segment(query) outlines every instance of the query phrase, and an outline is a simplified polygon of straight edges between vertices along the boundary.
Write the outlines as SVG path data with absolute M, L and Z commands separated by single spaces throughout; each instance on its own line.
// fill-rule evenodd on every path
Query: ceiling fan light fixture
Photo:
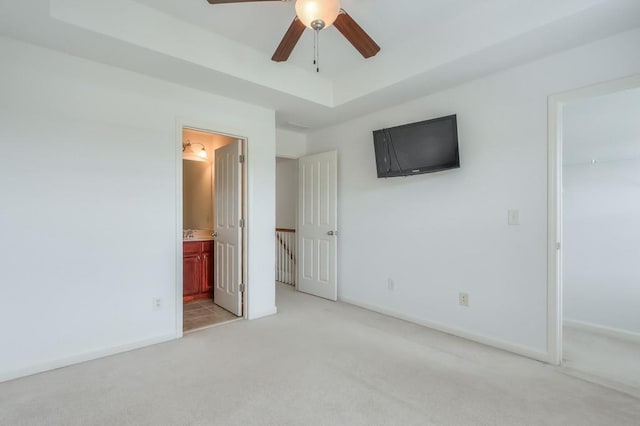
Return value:
M 296 0 L 295 8 L 298 19 L 307 27 L 318 31 L 327 28 L 333 24 L 339 15 L 341 8 L 340 0 Z

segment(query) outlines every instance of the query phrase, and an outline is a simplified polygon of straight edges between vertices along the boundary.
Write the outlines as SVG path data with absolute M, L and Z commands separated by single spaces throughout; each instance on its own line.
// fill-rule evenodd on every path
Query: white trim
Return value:
M 249 210 L 248 206 L 249 202 L 248 192 L 249 188 L 248 170 L 248 166 L 250 159 L 248 151 L 248 147 L 249 143 L 248 138 L 241 138 L 241 154 L 244 155 L 244 161 L 241 165 L 242 169 L 242 180 L 241 195 L 243 202 L 242 216 L 244 220 L 244 225 L 242 233 L 242 242 L 243 246 L 242 257 L 242 261 L 243 265 L 242 270 L 243 277 L 242 282 L 244 285 L 244 291 L 242 295 L 243 301 L 243 318 L 249 319 L 249 300 L 248 296 L 249 278 L 248 256 L 250 221 L 248 221 L 248 214 Z
M 561 277 L 561 248 L 562 222 L 560 214 L 562 210 L 561 183 L 562 175 L 561 171 L 562 157 L 561 145 L 558 141 L 562 134 L 561 105 L 554 95 L 548 98 L 548 146 L 547 150 L 548 172 L 548 220 L 547 255 L 547 349 L 550 364 L 560 365 L 562 357 L 562 330 L 560 326 L 560 321 L 562 317 L 562 295 L 560 283 Z
M 179 142 L 175 145 L 176 151 L 175 157 L 176 159 L 176 219 L 176 261 L 176 275 L 175 280 L 176 286 L 174 290 L 175 294 L 175 302 L 174 309 L 176 321 L 175 326 L 175 331 L 177 338 L 183 337 L 183 236 L 183 170 L 182 151 L 184 123 L 180 120 L 176 120 L 176 140 Z
M 28 367 L 3 373 L 0 377 L 0 383 L 11 380 L 60 368 L 117 354 L 172 340 L 181 337 L 172 333 L 125 344 L 83 353 L 67 357 L 32 365 Z
M 277 314 L 277 308 L 275 305 L 273 308 L 255 313 L 248 318 L 250 320 L 254 320 L 273 315 Z
M 565 104 L 572 101 L 605 95 L 611 93 L 640 87 L 640 74 L 553 95 L 548 98 L 548 228 L 547 260 L 548 264 L 547 285 L 547 349 L 549 353 L 549 362 L 560 366 L 562 358 L 562 225 L 562 127 L 562 111 Z M 559 250 L 555 245 L 560 243 Z
M 564 327 L 587 331 L 634 342 L 640 342 L 640 333 L 596 324 L 577 320 L 568 319 L 564 319 L 563 322 Z
M 276 159 L 278 158 L 282 158 L 290 160 L 296 160 L 304 156 L 305 155 L 300 155 L 296 156 L 292 155 L 286 155 L 276 154 Z
M 490 346 L 543 362 L 550 362 L 549 358 L 549 354 L 530 348 L 513 344 L 486 336 L 474 333 L 461 329 L 407 315 L 402 313 L 377 306 L 353 300 L 347 298 L 339 297 L 339 301 L 385 315 L 430 328 L 442 332 L 459 337 L 482 344 Z

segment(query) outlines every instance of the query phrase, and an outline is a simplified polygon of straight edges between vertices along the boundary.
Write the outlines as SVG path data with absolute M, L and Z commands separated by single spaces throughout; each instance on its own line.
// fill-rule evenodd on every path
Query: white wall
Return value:
M 276 152 L 277 156 L 287 158 L 298 158 L 306 155 L 308 151 L 307 143 L 307 137 L 305 134 L 296 132 L 289 130 L 278 128 L 276 131 Z
M 640 72 L 640 31 L 634 31 L 512 69 L 427 97 L 316 132 L 309 136 L 309 152 L 339 150 L 339 298 L 541 359 L 547 359 L 547 253 L 547 97 L 552 94 Z M 372 130 L 445 115 L 458 113 L 461 160 L 461 169 L 407 178 L 376 179 Z M 508 209 L 520 209 L 521 226 L 507 226 Z M 470 307 L 458 306 L 458 294 L 461 290 L 470 294 Z M 394 278 L 396 291 L 388 291 L 387 278 Z
M 297 229 L 297 224 L 298 185 L 298 161 L 293 159 L 278 158 L 276 162 L 276 227 L 281 228 Z
M 181 324 L 177 314 L 176 282 L 180 273 L 178 245 L 181 240 L 181 222 L 177 188 L 180 165 L 180 124 L 184 124 L 248 137 L 249 273 L 249 316 L 253 318 L 275 312 L 273 231 L 275 222 L 275 117 L 272 111 L 170 84 L 129 72 L 0 37 L 0 137 L 2 152 L 0 156 L 0 337 L 0 381 L 90 358 L 175 337 Z M 152 297 L 162 297 L 162 310 L 152 311 Z
M 629 160 L 566 166 L 563 170 L 563 204 L 564 278 L 563 282 L 564 318 L 571 321 L 576 321 L 640 334 L 640 268 L 638 264 L 640 257 L 640 160 Z

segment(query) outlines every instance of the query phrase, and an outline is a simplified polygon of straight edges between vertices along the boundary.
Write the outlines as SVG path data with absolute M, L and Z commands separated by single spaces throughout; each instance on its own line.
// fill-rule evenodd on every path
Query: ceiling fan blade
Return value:
M 274 54 L 272 60 L 276 62 L 283 62 L 287 60 L 300 38 L 306 27 L 300 20 L 296 17 L 285 34 Z
M 380 47 L 376 43 L 343 9 L 341 11 L 333 25 L 337 28 L 352 45 L 361 53 L 364 58 L 369 58 L 375 56 L 380 51 Z
M 207 0 L 209 4 L 217 4 L 236 3 L 249 2 L 268 1 L 284 1 L 282 0 Z

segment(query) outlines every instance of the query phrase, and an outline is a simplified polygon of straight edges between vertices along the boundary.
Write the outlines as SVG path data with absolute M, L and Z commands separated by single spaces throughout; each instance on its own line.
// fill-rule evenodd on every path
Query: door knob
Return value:
M 329 231 L 328 230 L 327 235 L 331 236 L 335 235 L 335 232 L 333 231 Z
M 218 235 L 217 231 L 215 231 L 211 233 L 212 238 L 213 237 L 217 237 Z

